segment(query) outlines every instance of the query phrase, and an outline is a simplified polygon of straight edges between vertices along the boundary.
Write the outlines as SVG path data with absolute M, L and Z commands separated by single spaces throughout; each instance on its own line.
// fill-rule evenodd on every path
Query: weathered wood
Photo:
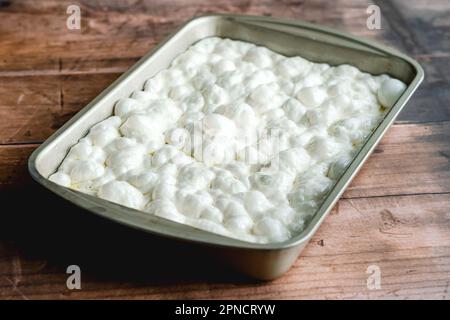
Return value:
M 287 0 L 273 1 L 220 0 L 216 1 L 154 0 L 77 1 L 81 8 L 81 31 L 69 31 L 66 27 L 66 8 L 73 0 L 9 0 L 0 2 L 0 192 L 3 207 L 0 224 L 0 299 L 57 298 L 223 298 L 228 299 L 291 298 L 295 299 L 328 298 L 391 298 L 395 299 L 426 298 L 449 299 L 450 271 L 450 89 L 450 40 L 450 7 L 446 1 L 374 1 L 381 8 L 382 30 L 369 30 L 366 26 L 368 0 L 308 1 Z M 416 58 L 425 67 L 426 80 L 356 178 L 293 267 L 284 277 L 269 283 L 252 282 L 207 264 L 201 265 L 180 247 L 174 257 L 171 251 L 158 253 L 161 263 L 142 256 L 140 237 L 117 254 L 129 235 L 117 226 L 107 232 L 95 223 L 75 222 L 69 214 L 81 212 L 52 197 L 31 181 L 26 166 L 27 158 L 37 146 L 130 66 L 184 21 L 193 16 L 217 12 L 225 12 L 289 17 L 322 24 L 391 45 Z M 78 262 L 82 267 L 82 291 L 67 291 L 65 267 Z M 366 269 L 371 264 L 381 268 L 381 290 L 368 290 Z M 29 202 L 40 210 L 29 211 Z
M 450 154 L 450 121 L 441 123 L 421 124 L 410 124 L 394 125 L 388 132 L 380 144 L 363 167 L 360 172 L 344 194 L 344 198 L 366 197 L 426 193 L 441 193 L 450 192 L 450 164 L 449 160 Z M 30 179 L 25 167 L 28 156 L 37 145 L 33 144 L 8 145 L 0 146 L 0 189 L 14 188 L 28 183 Z
M 103 61 L 91 60 L 80 63 L 69 64 L 60 72 L 37 75 L 30 75 L 28 71 L 16 72 L 12 75 L 0 76 L 0 95 L 2 99 L 0 103 L 0 115 L 2 120 L 0 124 L 0 144 L 13 143 L 42 142 L 72 116 L 101 92 L 125 70 L 127 63 L 131 65 L 134 60 L 120 60 L 124 67 L 114 66 L 107 68 L 101 67 L 109 62 Z M 435 121 L 450 120 L 449 85 L 448 80 L 435 80 L 424 84 L 413 97 L 399 117 L 397 123 L 422 122 L 426 120 Z M 77 65 L 82 65 L 84 70 L 68 71 L 72 68 L 76 69 Z
M 0 190 L 6 190 L 10 188 L 22 187 L 30 182 L 30 178 L 27 169 L 27 161 L 32 152 L 37 146 L 36 144 L 22 144 L 20 145 L 8 145 L 0 146 L 0 185 Z
M 345 193 L 343 197 L 368 197 L 390 195 L 425 193 L 438 193 L 450 191 L 450 121 L 440 123 L 396 125 L 391 128 L 375 151 L 368 160 Z
M 94 73 L 85 75 L 54 75 L 42 76 L 0 77 L 0 95 L 2 99 L 0 103 L 0 133 L 0 144 L 17 143 L 42 142 L 91 100 L 95 97 L 120 75 L 116 73 Z
M 450 8 L 448 2 L 444 1 L 425 1 L 417 0 L 409 1 L 395 0 L 393 1 L 377 1 L 390 26 L 390 29 L 398 35 L 404 46 L 410 54 L 417 54 L 448 53 L 450 49 L 450 26 L 448 22 L 450 18 Z
M 0 297 L 25 299 L 40 298 L 105 298 L 200 299 L 220 298 L 227 299 L 301 299 L 324 298 L 330 299 L 379 298 L 401 299 L 408 298 L 426 298 L 449 299 L 450 259 L 450 218 L 448 214 L 450 207 L 450 194 L 436 195 L 402 196 L 367 199 L 344 199 L 325 221 L 290 271 L 281 278 L 269 283 L 256 283 L 231 277 L 226 282 L 218 275 L 208 274 L 192 279 L 192 269 L 188 273 L 178 266 L 178 276 L 162 277 L 150 267 L 148 271 L 145 284 L 138 285 L 131 280 L 135 267 L 131 265 L 124 266 L 116 276 L 109 274 L 110 279 L 107 283 L 96 280 L 103 275 L 95 269 L 95 263 L 100 263 L 98 258 L 82 265 L 82 291 L 69 291 L 65 285 L 66 280 L 65 267 L 47 263 L 44 257 L 25 258 L 11 242 L 0 247 L 0 261 Z M 381 290 L 371 290 L 367 288 L 367 268 L 372 265 L 379 266 L 381 273 Z M 101 270 L 107 274 L 109 269 Z
M 171 31 L 189 17 L 210 12 L 232 12 L 286 16 L 324 24 L 387 43 L 416 56 L 424 65 L 427 75 L 423 88 L 417 93 L 399 118 L 400 122 L 419 122 L 450 120 L 450 107 L 447 102 L 450 97 L 446 89 L 449 84 L 450 58 L 442 55 L 442 48 L 416 45 L 414 32 L 421 32 L 419 26 L 423 23 L 419 16 L 410 26 L 402 19 L 394 20 L 398 5 L 380 4 L 383 19 L 382 30 L 368 30 L 366 25 L 368 1 L 355 2 L 343 1 L 329 3 L 325 1 L 313 2 L 280 1 L 275 5 L 270 1 L 250 3 L 222 0 L 206 4 L 202 1 L 195 1 L 187 6 L 185 1 L 155 1 L 149 2 L 122 1 L 99 5 L 86 1 L 80 2 L 82 13 L 82 29 L 78 31 L 67 31 L 65 24 L 65 10 L 70 2 L 63 1 L 45 1 L 45 5 L 37 6 L 31 1 L 11 1 L 0 10 L 0 28 L 5 31 L 0 40 L 0 83 L 12 90 L 0 93 L 3 99 L 0 103 L 7 114 L 6 126 L 20 119 L 34 123 L 33 119 L 23 119 L 23 108 L 27 114 L 39 117 L 43 114 L 48 117 L 48 110 L 41 108 L 39 100 L 32 100 L 37 96 L 52 96 L 62 84 L 61 75 L 102 73 L 107 80 L 123 72 Z M 11 132 L 15 133 L 17 129 L 13 124 L 11 128 L 1 128 L 3 133 L 0 143 L 22 143 L 43 140 L 44 135 L 8 136 Z M 98 94 L 106 87 L 104 80 L 94 81 L 89 75 L 82 78 L 84 87 L 91 88 Z M 85 96 L 80 92 L 76 111 L 88 103 L 97 94 Z M 441 14 L 442 7 L 436 6 L 432 12 L 423 18 L 428 20 Z M 41 83 L 43 75 L 55 77 L 44 77 L 46 83 L 36 88 L 36 83 Z M 51 99 L 54 108 L 58 108 L 58 98 Z M 61 125 L 68 117 L 63 114 L 63 119 L 55 121 Z M 31 100 L 32 104 L 20 109 L 15 107 L 24 105 Z M 9 86 L 12 77 L 16 79 Z M 16 26 L 21 25 L 20 33 Z

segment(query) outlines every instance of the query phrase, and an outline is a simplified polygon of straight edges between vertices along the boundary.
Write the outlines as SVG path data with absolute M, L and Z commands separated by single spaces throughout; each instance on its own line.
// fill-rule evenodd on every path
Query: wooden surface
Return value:
M 77 1 L 53 0 L 0 0 L 0 187 L 2 208 L 0 216 L 0 299 L 87 298 L 217 298 L 294 299 L 383 298 L 402 299 L 423 298 L 450 299 L 450 9 L 450 4 L 446 0 L 426 1 L 375 1 L 382 10 L 382 30 L 367 30 L 366 25 L 368 0 L 308 1 L 284 0 L 247 1 L 151 0 Z M 67 218 L 68 209 L 32 184 L 26 169 L 27 158 L 37 146 L 178 25 L 188 18 L 211 12 L 229 12 L 292 17 L 329 26 L 392 45 L 423 63 L 427 79 L 403 112 L 290 271 L 281 278 L 269 283 L 254 282 L 209 265 L 189 264 L 193 258 L 177 251 L 161 252 L 157 248 L 143 247 L 139 238 L 132 240 L 122 231 L 112 226 L 108 234 L 96 228 L 98 220 L 88 224 Z M 67 290 L 65 268 L 70 264 L 79 264 L 82 270 L 82 290 Z M 81 31 L 66 30 L 66 7 L 73 3 L 81 5 Z M 381 271 L 381 290 L 368 290 L 366 269 L 371 265 L 378 265 Z

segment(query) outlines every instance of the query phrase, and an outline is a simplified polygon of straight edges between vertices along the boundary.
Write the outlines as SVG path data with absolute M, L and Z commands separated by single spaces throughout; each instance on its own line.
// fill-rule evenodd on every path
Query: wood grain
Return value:
M 444 0 L 429 1 L 413 0 L 373 1 L 381 8 L 382 30 L 368 30 L 366 26 L 368 0 L 308 1 L 286 0 L 221 0 L 213 1 L 191 0 L 128 0 L 100 1 L 78 0 L 82 15 L 81 30 L 68 31 L 66 27 L 66 8 L 73 0 L 9 0 L 0 2 L 0 196 L 3 210 L 0 219 L 0 299 L 148 298 L 153 299 L 201 298 L 249 299 L 367 299 L 371 298 L 404 299 L 424 298 L 450 299 L 450 107 L 450 5 Z M 26 168 L 27 157 L 43 141 L 181 23 L 194 16 L 217 12 L 281 16 L 318 23 L 391 45 L 416 58 L 425 69 L 426 77 L 424 82 L 338 203 L 293 267 L 284 277 L 269 283 L 250 281 L 207 262 L 176 245 L 170 249 L 152 247 L 146 242 L 146 249 L 158 257 L 157 262 L 149 255 L 142 255 L 143 239 L 124 228 L 81 214 L 79 210 L 48 194 L 32 182 Z M 82 267 L 82 291 L 69 291 L 66 287 L 66 267 L 74 262 Z M 368 290 L 366 269 L 370 265 L 378 265 L 381 271 L 381 290 Z M 37 209 L 30 212 L 30 203 Z
M 440 123 L 397 125 L 392 127 L 363 167 L 358 175 L 344 194 L 345 198 L 360 197 L 366 197 L 423 193 L 441 193 L 450 192 L 450 122 L 438 122 Z
M 380 144 L 363 167 L 358 175 L 344 194 L 344 198 L 351 198 L 424 193 L 445 193 L 450 192 L 450 136 L 450 122 L 440 122 L 427 124 L 402 124 L 394 125 L 388 132 Z M 26 169 L 26 162 L 30 154 L 38 146 L 34 144 L 20 144 L 18 145 L 8 145 L 0 146 L 0 163 L 4 164 L 0 168 L 0 191 L 28 184 L 31 180 Z
M 9 106 L 7 123 L 21 117 L 20 108 L 36 95 L 35 86 L 43 80 L 50 86 L 37 92 L 51 94 L 56 93 L 61 85 L 60 75 L 80 74 L 83 82 L 98 83 L 90 79 L 91 73 L 103 74 L 106 79 L 115 77 L 129 67 L 183 21 L 192 16 L 214 12 L 230 12 L 282 16 L 320 23 L 372 39 L 385 42 L 415 56 L 424 64 L 428 76 L 423 87 L 400 116 L 399 122 L 424 122 L 440 120 L 450 120 L 450 107 L 447 102 L 450 98 L 448 91 L 450 69 L 448 57 L 442 58 L 442 52 L 436 47 L 418 43 L 413 31 L 415 26 L 425 24 L 421 19 L 428 19 L 428 28 L 432 31 L 430 21 L 434 14 L 441 16 L 448 12 L 440 6 L 426 16 L 416 16 L 413 22 L 393 16 L 393 12 L 411 12 L 410 8 L 397 8 L 398 4 L 379 3 L 384 18 L 381 30 L 369 30 L 365 27 L 367 16 L 366 10 L 368 1 L 340 1 L 330 3 L 326 1 L 277 1 L 276 6 L 270 1 L 252 2 L 223 0 L 214 2 L 192 1 L 187 6 L 185 1 L 145 1 L 139 2 L 132 0 L 111 2 L 80 1 L 83 22 L 81 31 L 68 31 L 65 26 L 65 10 L 71 1 L 45 1 L 45 5 L 36 5 L 31 1 L 12 1 L 0 11 L 0 28 L 5 33 L 0 39 L 0 83 L 9 83 L 11 77 L 23 82 L 19 87 L 15 82 L 13 87 L 21 89 L 3 93 L 4 100 L 0 104 Z M 42 140 L 41 136 L 19 136 L 7 138 L 7 142 L 26 142 Z M 34 102 L 24 107 L 32 114 L 39 116 L 48 112 Z M 92 99 L 92 95 L 85 96 L 81 90 L 75 110 L 80 109 Z M 101 86 L 94 86 L 97 95 L 109 81 L 100 80 Z M 438 31 L 446 28 L 441 17 L 439 26 Z M 58 100 L 53 99 L 53 108 L 59 108 Z M 434 94 L 431 100 L 430 91 L 432 87 Z M 5 128 L 15 133 L 16 128 Z M 42 75 L 55 75 L 42 79 Z M 35 122 L 29 118 L 29 124 Z
M 40 76 L 38 82 L 36 76 L 6 77 L 0 77 L 0 83 L 4 83 L 0 88 L 0 95 L 3 99 L 0 103 L 0 116 L 3 120 L 0 124 L 0 144 L 42 142 L 85 105 L 94 98 L 120 75 L 116 73 L 94 73 L 87 75 L 74 74 L 70 75 L 50 75 Z
M 365 199 L 343 199 L 321 227 L 294 266 L 285 276 L 270 283 L 257 283 L 230 276 L 226 281 L 215 274 L 192 279 L 193 270 L 187 276 L 184 268 L 176 267 L 179 276 L 163 277 L 151 268 L 147 270 L 145 285 L 132 282 L 133 266 L 120 268 L 120 279 L 113 281 L 117 275 L 109 275 L 108 281 L 103 282 L 94 262 L 80 264 L 83 271 L 83 290 L 71 291 L 65 287 L 66 275 L 63 267 L 56 267 L 40 257 L 22 259 L 23 255 L 12 243 L 0 247 L 0 256 L 8 258 L 0 259 L 0 297 L 28 299 L 43 298 L 129 298 L 164 299 L 305 299 L 324 298 L 331 299 L 382 298 L 397 299 L 425 298 L 448 299 L 450 272 L 450 194 L 441 195 L 399 196 Z M 366 270 L 371 265 L 377 265 L 381 271 L 381 290 L 369 290 L 366 285 L 367 277 Z

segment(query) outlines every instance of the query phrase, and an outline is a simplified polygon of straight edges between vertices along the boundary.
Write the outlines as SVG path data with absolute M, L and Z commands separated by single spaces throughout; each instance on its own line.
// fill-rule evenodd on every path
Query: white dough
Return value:
M 146 199 L 139 190 L 135 188 L 127 182 L 123 181 L 112 181 L 107 183 L 99 188 L 98 195 L 100 198 L 139 210 L 143 208 L 146 202 Z
M 402 82 L 396 79 L 386 79 L 381 85 L 381 87 L 378 92 L 378 98 L 380 102 L 384 107 L 388 108 L 392 107 L 404 91 L 406 89 L 406 85 Z
M 72 147 L 56 172 L 48 178 L 55 183 L 142 211 L 146 215 L 153 215 L 240 240 L 262 243 L 285 241 L 303 230 L 337 180 L 346 169 L 361 144 L 406 88 L 405 84 L 386 75 L 373 76 L 348 65 L 332 66 L 314 63 L 300 57 L 285 57 L 266 48 L 249 43 L 213 37 L 202 40 L 174 59 L 170 67 L 147 80 L 142 88 L 116 102 L 113 115 L 93 126 L 85 137 Z

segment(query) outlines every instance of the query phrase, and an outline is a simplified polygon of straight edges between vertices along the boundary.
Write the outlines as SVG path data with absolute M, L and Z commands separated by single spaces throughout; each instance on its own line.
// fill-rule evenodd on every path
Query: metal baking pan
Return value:
M 59 196 L 90 212 L 122 224 L 156 235 L 162 239 L 169 238 L 189 243 L 193 246 L 206 249 L 206 251 L 241 273 L 260 279 L 272 279 L 280 276 L 289 269 L 370 154 L 423 79 L 424 73 L 420 65 L 414 60 L 390 48 L 324 27 L 302 22 L 280 18 L 224 14 L 198 17 L 187 22 L 140 60 L 35 150 L 29 159 L 28 165 L 30 174 L 38 183 Z M 143 88 L 144 81 L 169 66 L 173 59 L 197 41 L 210 36 L 215 36 L 245 41 L 265 46 L 286 56 L 298 55 L 314 62 L 325 63 L 333 65 L 350 64 L 364 71 L 375 75 L 386 73 L 407 83 L 406 90 L 364 144 L 350 165 L 329 193 L 320 208 L 301 233 L 282 243 L 264 244 L 249 243 L 225 237 L 150 215 L 60 186 L 49 181 L 47 177 L 55 171 L 72 145 L 87 133 L 90 127 L 112 114 L 114 103 L 120 98 L 128 96 L 134 91 Z

